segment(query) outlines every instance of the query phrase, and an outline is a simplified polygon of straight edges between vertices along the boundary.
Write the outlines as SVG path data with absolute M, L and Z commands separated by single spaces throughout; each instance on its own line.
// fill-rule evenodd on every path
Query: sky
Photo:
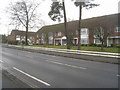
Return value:
M 114 14 L 118 13 L 118 3 L 120 0 L 94 0 L 94 3 L 100 4 L 100 6 L 87 10 L 84 7 L 82 10 L 82 19 L 90 18 L 95 17 L 107 15 Z M 15 2 L 19 0 L 0 0 L 0 27 L 1 31 L 0 29 L 0 34 L 6 34 L 6 35 L 10 34 L 11 30 L 15 28 L 15 27 L 9 25 L 10 21 L 9 18 L 10 14 L 6 12 L 7 8 L 8 7 L 10 2 Z M 39 6 L 37 11 L 40 13 L 41 13 L 40 19 L 42 19 L 45 23 L 45 24 L 40 26 L 40 28 L 45 25 L 50 25 L 60 23 L 64 22 L 63 21 L 62 19 L 62 22 L 55 22 L 50 19 L 48 15 L 49 10 L 50 12 L 50 8 L 52 1 L 50 0 L 34 0 L 35 2 L 39 2 L 39 1 L 41 2 L 40 6 Z M 79 18 L 79 8 L 75 6 L 73 2 L 70 1 L 72 0 L 65 0 L 66 9 L 67 19 L 69 21 L 74 20 L 78 20 Z M 33 31 L 37 31 L 37 29 L 35 30 L 31 30 Z M 21 30 L 23 29 L 22 27 Z

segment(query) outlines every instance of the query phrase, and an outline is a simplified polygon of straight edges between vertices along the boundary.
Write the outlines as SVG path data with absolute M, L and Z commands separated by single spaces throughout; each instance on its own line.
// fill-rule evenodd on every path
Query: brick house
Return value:
M 104 16 L 96 17 L 85 19 L 84 18 L 81 22 L 81 44 L 91 44 L 95 43 L 97 44 L 101 44 L 101 43 L 98 39 L 94 37 L 94 32 L 96 27 L 97 28 L 102 27 L 104 30 L 104 34 L 105 34 L 109 33 L 105 40 L 104 44 L 108 46 L 111 46 L 111 44 L 117 45 L 115 44 L 120 44 L 120 25 L 118 25 L 119 14 L 111 14 L 113 15 L 108 15 Z M 28 32 L 28 38 L 29 44 L 33 44 L 52 45 L 66 45 L 66 39 L 64 29 L 64 23 L 61 23 L 59 24 L 44 26 L 36 32 Z M 71 40 L 71 42 L 75 45 L 79 44 L 78 43 L 78 40 L 77 35 L 78 37 L 78 32 L 77 30 L 79 25 L 78 24 L 79 21 L 78 20 L 74 21 L 68 22 L 68 30 Z M 21 42 L 22 40 L 25 41 L 25 31 L 16 30 L 12 30 L 10 37 L 9 35 L 9 40 L 12 41 L 17 41 Z
M 12 31 L 9 37 L 9 42 L 13 42 L 17 41 L 21 43 L 23 41 L 25 41 L 25 36 L 26 32 L 25 31 L 17 30 L 12 30 Z M 28 44 L 34 44 L 35 42 L 35 32 L 28 32 Z
M 101 43 L 98 39 L 94 37 L 94 32 L 95 28 L 102 27 L 104 29 L 104 33 L 108 33 L 110 34 L 106 37 L 104 45 L 105 43 L 108 47 L 109 46 L 112 44 L 120 44 L 120 35 L 119 37 L 120 32 L 120 28 L 118 24 L 118 16 L 120 15 L 116 14 L 112 14 L 114 15 L 108 15 L 99 17 L 95 17 L 87 19 L 83 19 L 81 25 L 82 29 L 81 30 L 81 43 L 84 44 L 90 44 L 92 43 L 101 44 Z M 66 38 L 64 32 L 65 34 L 64 29 L 64 23 L 59 23 L 61 24 L 58 24 L 46 26 L 43 27 L 36 32 L 36 44 L 59 45 L 66 45 Z M 72 22 L 68 22 L 68 30 L 70 34 L 70 36 L 72 39 L 73 44 L 76 45 L 77 45 L 78 41 L 77 34 L 78 36 L 77 28 L 78 30 L 78 21 L 70 21 Z

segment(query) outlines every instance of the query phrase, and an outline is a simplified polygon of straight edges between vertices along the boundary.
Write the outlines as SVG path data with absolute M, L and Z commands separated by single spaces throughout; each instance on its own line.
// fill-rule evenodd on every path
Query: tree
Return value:
M 67 27 L 67 20 L 66 15 L 65 2 L 66 1 L 62 0 L 62 4 L 61 2 L 56 0 L 57 1 L 53 1 L 53 3 L 51 5 L 51 9 L 49 13 L 48 14 L 53 21 L 57 21 L 55 20 L 61 21 L 61 17 L 62 19 L 64 15 L 64 23 L 65 33 L 67 44 L 67 49 L 70 49 L 70 42 L 69 33 Z M 64 14 L 63 16 L 61 11 L 63 10 L 63 14 Z
M 4 33 L 4 35 L 2 35 L 2 43 L 7 43 L 7 37 Z
M 101 50 L 103 50 L 103 47 L 105 40 L 109 34 L 108 32 L 105 32 L 105 29 L 101 27 L 98 27 L 94 29 L 94 38 L 98 40 L 102 43 L 101 46 Z
M 78 8 L 79 5 L 79 21 L 78 34 L 78 50 L 82 49 L 81 48 L 81 22 L 82 12 L 82 8 L 86 7 L 84 8 L 89 9 L 99 5 L 100 4 L 95 4 L 90 2 L 94 0 L 89 0 L 89 2 L 86 0 L 76 0 L 75 3 L 75 4 Z M 75 0 L 71 0 L 73 1 Z
M 103 26 L 104 27 L 101 26 L 99 27 L 95 27 L 94 32 L 94 38 L 100 41 L 101 43 L 101 50 L 103 50 L 103 46 L 105 42 L 105 41 L 110 34 L 112 30 L 109 28 L 107 28 Z
M 21 0 L 14 3 L 11 3 L 10 5 L 10 9 L 11 19 L 15 22 L 12 22 L 18 26 L 22 25 L 26 30 L 26 34 L 25 37 L 26 35 L 25 41 L 27 46 L 28 42 L 27 41 L 29 28 L 33 28 L 35 25 L 36 20 L 39 20 L 39 18 L 36 19 L 37 13 L 36 15 L 36 10 L 39 5 L 37 2 L 37 4 L 31 1 Z

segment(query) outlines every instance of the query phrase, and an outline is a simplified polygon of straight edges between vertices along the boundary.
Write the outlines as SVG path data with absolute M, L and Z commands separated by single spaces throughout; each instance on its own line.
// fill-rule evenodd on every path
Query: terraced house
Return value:
M 111 46 L 111 44 L 118 45 L 116 44 L 120 44 L 120 25 L 118 24 L 119 14 L 111 14 L 113 15 L 108 15 L 99 17 L 95 17 L 87 19 L 83 19 L 81 22 L 81 44 L 101 44 L 100 40 L 99 39 L 95 37 L 94 33 L 96 29 L 97 28 L 102 27 L 104 30 L 104 35 L 106 35 L 104 44 L 108 46 Z M 44 26 L 35 33 L 33 32 L 29 32 L 28 37 L 28 41 L 33 44 L 34 42 L 34 44 L 51 45 L 66 45 L 66 39 L 64 29 L 64 23 L 61 23 L 59 24 Z M 74 21 L 68 22 L 68 31 L 70 36 L 71 42 L 72 44 L 77 45 L 78 43 L 78 26 L 78 20 Z M 16 30 L 14 30 L 11 32 L 10 39 L 13 40 L 19 40 L 17 41 L 25 40 L 25 32 Z
M 17 30 L 12 30 L 12 31 L 9 37 L 9 42 L 13 42 L 18 41 L 20 43 L 23 41 L 25 41 L 25 36 L 26 32 L 25 31 Z M 28 32 L 28 37 L 27 41 L 28 39 L 28 44 L 34 44 L 35 42 L 35 32 Z
M 81 28 L 82 26 L 81 33 L 81 44 L 90 44 L 92 43 L 101 44 L 100 40 L 99 39 L 94 37 L 94 32 L 96 27 L 97 28 L 102 27 L 104 30 L 104 34 L 107 35 L 105 39 L 105 40 L 104 44 L 108 46 L 111 46 L 111 44 L 120 44 L 120 35 L 119 37 L 120 32 L 120 28 L 118 24 L 118 16 L 120 15 L 116 14 L 112 14 L 114 15 L 109 15 L 98 17 L 91 18 L 82 20 L 82 23 Z M 66 45 L 66 39 L 64 29 L 64 23 L 59 24 L 46 26 L 45 26 L 40 29 L 36 32 L 36 44 L 40 44 L 55 45 Z M 77 30 L 79 25 L 78 26 L 78 21 L 70 21 L 72 22 L 68 22 L 68 28 L 69 34 L 71 38 L 72 43 L 75 45 L 77 45 L 78 41 L 78 37 L 77 39 L 78 34 Z

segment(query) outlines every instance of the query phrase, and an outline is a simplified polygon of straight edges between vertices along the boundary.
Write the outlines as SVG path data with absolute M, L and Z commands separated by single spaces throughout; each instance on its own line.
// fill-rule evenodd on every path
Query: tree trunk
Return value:
M 26 45 L 28 45 L 28 39 L 27 41 L 28 37 L 28 24 L 29 22 L 27 9 L 26 10 L 26 16 L 27 14 L 26 21 Z
M 28 27 L 26 27 L 26 33 L 25 44 L 28 45 L 28 40 L 27 42 L 28 34 Z
M 105 42 L 102 42 L 101 49 L 102 52 L 103 50 L 103 43 Z
M 79 9 L 80 10 L 79 13 L 80 13 L 79 16 L 79 22 L 78 35 L 78 50 L 82 49 L 81 48 L 81 23 L 82 11 L 82 6 L 80 4 Z
M 49 45 L 49 40 L 48 33 L 46 33 L 46 45 Z
M 64 22 L 65 32 L 67 44 L 67 49 L 70 49 L 70 41 L 69 34 L 67 28 L 67 22 L 66 13 L 64 0 L 62 1 L 63 5 L 63 9 L 64 17 Z

